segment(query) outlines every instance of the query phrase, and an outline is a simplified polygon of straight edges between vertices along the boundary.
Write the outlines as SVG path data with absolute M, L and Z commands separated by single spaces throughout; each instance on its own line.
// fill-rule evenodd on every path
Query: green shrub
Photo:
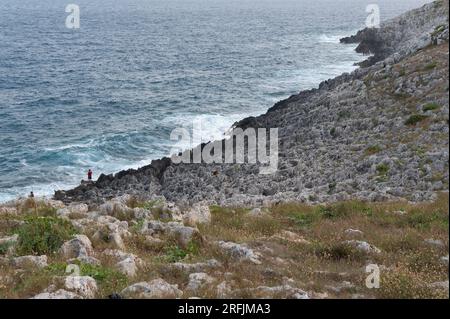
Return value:
M 405 122 L 405 125 L 415 125 L 420 122 L 428 118 L 428 116 L 419 114 L 413 114 L 415 115 L 411 115 Z
M 437 65 L 437 62 L 430 62 L 432 63 L 428 63 L 424 68 L 426 70 L 430 70 L 434 69 Z
M 371 216 L 372 212 L 371 208 L 365 203 L 361 201 L 346 201 L 322 206 L 318 206 L 316 211 L 319 216 L 330 219 L 346 217 L 356 214 L 360 215 Z
M 51 254 L 57 251 L 66 240 L 70 239 L 75 232 L 75 230 L 71 223 L 62 219 L 54 217 L 41 217 L 33 216 L 25 219 L 25 224 L 19 227 L 18 232 L 19 237 L 17 251 L 22 255 L 30 254 L 34 255 Z
M 199 246 L 193 241 L 191 241 L 185 249 L 182 248 L 177 245 L 171 245 L 166 248 L 165 252 L 165 256 L 163 257 L 164 261 L 171 263 L 173 263 L 181 261 L 188 257 L 188 256 L 197 255 L 199 251 Z
M 386 164 L 380 164 L 378 165 L 377 165 L 376 169 L 379 175 L 385 175 L 387 174 L 389 170 L 389 166 Z
M 330 135 L 334 138 L 338 137 L 337 136 L 337 131 L 335 127 L 334 127 L 330 129 Z
M 319 215 L 314 213 L 308 213 L 296 212 L 298 213 L 294 213 L 290 214 L 289 219 L 293 221 L 297 226 L 302 227 L 307 227 L 312 225 L 318 219 Z
M 445 25 L 440 25 L 436 27 L 434 31 L 433 31 L 431 35 L 434 36 L 438 35 L 440 33 L 445 30 Z
M 428 104 L 424 105 L 423 110 L 425 112 L 439 109 L 440 107 L 440 105 L 436 103 L 426 103 Z
M 428 229 L 433 225 L 435 225 L 440 228 L 444 230 L 448 230 L 449 224 L 449 218 L 448 214 L 437 210 L 430 212 L 424 212 L 419 209 L 413 209 L 410 213 L 406 215 L 402 222 L 411 227 L 419 230 Z
M 349 245 L 344 243 L 324 244 L 319 243 L 315 243 L 312 247 L 315 254 L 319 257 L 338 261 L 341 260 L 345 260 L 360 261 L 364 260 L 366 254 Z

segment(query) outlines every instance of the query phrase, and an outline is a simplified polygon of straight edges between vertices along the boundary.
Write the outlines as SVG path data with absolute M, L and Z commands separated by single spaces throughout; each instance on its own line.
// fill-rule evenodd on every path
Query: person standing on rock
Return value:
M 89 169 L 87 174 L 88 176 L 88 181 L 92 181 L 92 177 L 93 173 L 91 169 Z

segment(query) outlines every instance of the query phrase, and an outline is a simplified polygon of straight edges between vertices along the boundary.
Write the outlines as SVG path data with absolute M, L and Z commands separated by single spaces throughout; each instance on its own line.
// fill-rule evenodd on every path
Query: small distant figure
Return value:
M 88 176 L 88 181 L 92 181 L 92 177 L 93 173 L 91 169 L 89 169 L 87 174 Z
M 30 198 L 34 198 L 34 193 L 35 192 L 31 191 L 29 197 Z

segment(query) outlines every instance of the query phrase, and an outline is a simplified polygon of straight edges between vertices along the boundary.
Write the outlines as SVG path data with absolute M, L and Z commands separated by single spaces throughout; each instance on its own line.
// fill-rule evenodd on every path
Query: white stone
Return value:
M 449 266 L 449 255 L 445 256 L 444 256 L 440 258 L 441 261 L 444 265 Z
M 182 297 L 183 292 L 178 289 L 178 285 L 172 285 L 168 283 L 162 279 L 156 279 L 149 282 L 142 282 L 134 284 L 124 289 L 121 293 L 121 295 L 127 298 L 155 299 L 173 299 Z
M 31 298 L 32 299 L 82 299 L 82 297 L 72 292 L 64 290 L 65 289 L 61 289 L 54 292 L 44 292 L 37 295 Z
M 189 281 L 187 286 L 186 289 L 192 292 L 195 292 L 204 287 L 213 283 L 214 283 L 215 280 L 216 279 L 206 273 L 200 272 L 202 273 L 193 273 L 189 275 Z
M 94 298 L 97 291 L 98 290 L 96 282 L 92 277 L 86 276 L 66 276 L 64 285 L 66 290 L 72 291 L 81 296 L 89 299 Z
M 255 252 L 244 244 L 239 244 L 231 242 L 220 241 L 216 243 L 220 248 L 232 258 L 238 261 L 249 261 L 255 264 L 261 264 L 260 258 L 260 254 Z
M 424 242 L 432 246 L 440 247 L 444 247 L 445 245 L 442 240 L 429 239 L 425 239 Z
M 191 226 L 195 226 L 201 224 L 209 224 L 211 221 L 211 214 L 208 206 L 206 205 L 197 205 L 193 207 L 183 215 L 183 222 L 187 225 Z
M 137 267 L 135 259 L 131 257 L 128 257 L 123 260 L 117 263 L 116 263 L 115 267 L 122 273 L 129 277 L 133 277 L 136 275 L 137 271 Z
M 360 251 L 367 253 L 381 253 L 381 250 L 374 246 L 364 241 L 352 240 L 348 240 L 350 241 L 344 241 L 343 243 L 351 246 L 355 248 Z

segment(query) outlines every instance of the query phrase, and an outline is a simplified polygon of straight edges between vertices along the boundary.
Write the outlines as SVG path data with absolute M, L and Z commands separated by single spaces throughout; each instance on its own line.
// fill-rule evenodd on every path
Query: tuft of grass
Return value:
M 29 215 L 46 216 L 55 217 L 57 209 L 53 207 L 47 203 L 43 201 L 39 201 L 34 199 L 35 198 L 29 198 L 19 207 L 18 208 L 19 212 L 24 215 Z
M 428 118 L 428 116 L 420 114 L 413 114 L 415 115 L 411 115 L 404 123 L 406 125 L 413 126 L 422 121 Z
M 200 225 L 199 228 L 202 234 L 208 235 L 214 238 L 219 238 L 222 240 L 226 240 L 240 242 L 253 238 L 264 236 L 272 236 L 280 230 L 281 226 L 280 220 L 278 220 L 273 216 L 268 214 L 264 216 L 253 217 L 248 215 L 249 209 L 245 208 L 233 208 L 227 207 L 211 206 L 210 209 L 212 216 L 212 221 L 211 225 L 205 226 Z
M 426 71 L 434 69 L 437 65 L 437 62 L 433 61 L 434 62 L 431 62 L 426 65 L 425 64 L 424 70 L 428 70 Z
M 378 175 L 382 176 L 386 175 L 389 171 L 389 165 L 385 164 L 382 163 L 382 164 L 377 165 L 376 169 L 378 174 Z
M 13 244 L 12 242 L 4 242 L 6 243 L 1 243 L 0 246 L 0 255 L 6 255 L 8 252 L 11 246 L 12 248 Z
M 306 228 L 310 226 L 319 219 L 320 216 L 318 214 L 314 213 L 295 212 L 295 213 L 290 214 L 289 219 L 295 223 L 298 227 L 302 228 Z
M 368 147 L 367 147 L 365 151 L 365 155 L 368 156 L 376 154 L 382 151 L 382 148 L 378 145 L 373 145 Z
M 423 112 L 431 111 L 439 109 L 441 106 L 439 104 L 435 103 L 428 103 L 423 106 Z
M 19 227 L 17 232 L 19 236 L 17 248 L 17 252 L 22 255 L 27 255 L 29 254 L 33 255 L 52 254 L 56 252 L 66 240 L 69 240 L 75 233 L 75 229 L 69 221 L 54 217 L 39 217 L 33 216 L 25 219 L 25 224 Z
M 403 223 L 404 223 L 413 228 L 421 230 L 430 228 L 434 225 L 439 228 L 448 230 L 449 224 L 449 218 L 448 213 L 438 210 L 434 210 L 425 214 L 421 209 L 414 209 L 404 218 Z
M 351 246 L 344 243 L 333 243 L 327 244 L 319 243 L 315 243 L 312 247 L 314 254 L 321 258 L 334 260 L 337 261 L 345 260 L 354 261 L 362 261 L 366 258 L 366 254 L 358 250 Z
M 440 25 L 436 27 L 434 31 L 433 31 L 431 35 L 434 36 L 438 35 L 440 33 L 445 30 L 445 25 Z

